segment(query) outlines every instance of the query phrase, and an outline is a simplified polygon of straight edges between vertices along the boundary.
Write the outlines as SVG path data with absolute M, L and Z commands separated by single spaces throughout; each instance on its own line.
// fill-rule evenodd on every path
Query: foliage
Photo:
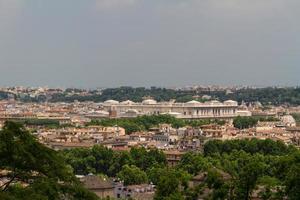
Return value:
M 254 127 L 257 124 L 258 120 L 257 118 L 251 117 L 243 117 L 239 116 L 235 118 L 234 117 L 233 123 L 234 127 L 239 128 L 237 129 L 242 129 Z
M 292 113 L 292 115 L 296 122 L 299 127 L 300 124 L 300 113 Z
M 262 154 L 275 155 L 282 155 L 295 151 L 295 148 L 292 146 L 286 146 L 283 142 L 279 141 L 274 141 L 269 139 L 263 140 L 261 140 L 253 138 L 254 139 L 246 140 L 226 140 L 228 141 L 212 140 L 207 142 L 204 147 L 204 154 L 207 156 L 212 156 L 216 154 L 222 154 L 226 153 L 229 154 L 236 150 L 238 151 L 241 150 L 253 154 L 258 153 Z
M 203 171 L 208 170 L 209 166 L 208 160 L 206 158 L 205 159 L 203 155 L 191 152 L 187 152 L 189 153 L 184 154 L 182 158 L 177 167 L 184 170 L 193 175 L 197 175 L 199 172 Z
M 239 117 L 235 117 L 233 121 L 233 124 L 235 128 L 242 129 L 250 128 L 256 126 L 259 121 L 262 122 L 276 122 L 281 121 L 277 118 L 273 117 L 245 117 L 237 116 Z
M 130 185 L 146 183 L 148 180 L 146 173 L 139 168 L 133 165 L 129 166 L 130 165 L 124 165 L 122 168 L 122 169 L 117 175 L 118 178 L 123 181 L 125 185 Z
M 59 126 L 59 121 L 54 119 L 38 119 L 33 118 L 29 119 L 19 120 L 18 122 L 22 124 L 30 126 L 30 125 L 41 126 Z
M 300 195 L 300 166 L 299 159 L 297 164 L 293 164 L 289 169 L 287 175 L 287 177 L 285 181 L 286 185 L 286 191 L 290 199 L 295 199 L 293 200 L 299 199 Z
M 22 126 L 13 122 L 7 122 L 0 132 L 0 170 L 4 173 L 0 178 L 5 178 L 9 181 L 2 183 L 0 194 L 1 199 L 58 199 L 62 196 L 68 196 L 69 199 L 97 199 L 96 196 L 81 187 L 74 176 L 73 176 L 71 168 L 68 167 L 64 161 L 64 159 L 53 150 L 48 148 L 41 144 Z M 26 187 L 22 186 L 24 185 L 29 185 Z
M 183 199 L 182 195 L 179 188 L 181 182 L 180 177 L 176 171 L 174 170 L 165 169 L 161 175 L 158 182 L 157 187 L 157 189 L 154 200 L 158 200 L 177 199 Z
M 31 97 L 28 95 L 16 95 L 5 92 L 0 92 L 0 99 L 6 99 L 11 96 L 25 102 L 43 102 L 48 100 L 52 102 L 72 102 L 76 100 L 79 101 L 89 101 L 102 102 L 110 99 L 114 99 L 119 101 L 130 100 L 138 102 L 142 101 L 145 96 L 150 96 L 159 101 L 168 101 L 175 98 L 177 102 L 186 102 L 192 100 L 205 101 L 207 100 L 200 97 L 204 95 L 208 95 L 215 99 L 222 101 L 231 99 L 240 102 L 260 102 L 264 105 L 280 105 L 285 104 L 296 105 L 300 105 L 300 88 L 287 87 L 285 88 L 268 87 L 264 88 L 245 88 L 233 90 L 230 94 L 223 90 L 211 90 L 203 89 L 177 90 L 153 87 L 149 88 L 140 87 L 136 88 L 128 87 L 121 87 L 117 88 L 107 88 L 100 92 L 96 90 L 85 91 L 90 95 L 79 95 L 75 93 L 83 91 L 79 89 L 68 89 L 64 92 L 52 94 L 50 100 L 44 95 L 40 95 L 35 97 Z
M 13 122 L 7 122 L 0 132 L 0 168 L 2 172 L 1 176 L 10 180 L 0 185 L 0 199 L 15 199 L 19 200 L 40 199 L 75 199 L 98 199 L 95 195 L 83 188 L 74 177 L 73 173 L 85 175 L 91 173 L 120 178 L 126 185 L 153 182 L 157 187 L 155 199 L 197 199 L 206 187 L 210 190 L 209 199 L 250 199 L 255 192 L 263 199 L 299 199 L 300 195 L 300 151 L 279 141 L 251 139 L 253 140 L 246 140 L 221 141 L 217 140 L 207 142 L 204 147 L 204 154 L 196 152 L 189 152 L 184 155 L 178 165 L 172 168 L 168 168 L 165 155 L 157 149 L 133 148 L 128 152 L 115 152 L 102 146 L 97 145 L 89 149 L 75 149 L 62 151 L 58 153 L 42 145 L 22 126 Z M 207 175 L 201 184 L 195 187 L 189 187 L 190 178 L 200 173 L 206 173 Z
M 265 122 L 277 122 L 281 120 L 275 117 L 260 117 L 259 116 L 258 121 Z
M 66 150 L 62 152 L 67 161 L 72 167 L 74 169 L 74 173 L 82 175 L 86 175 L 90 173 L 101 174 L 106 174 L 110 176 L 116 176 L 122 169 L 124 165 L 134 165 L 139 168 L 143 170 L 150 168 L 155 165 L 166 166 L 166 158 L 164 154 L 160 151 L 156 149 L 150 150 L 148 151 L 144 148 L 132 148 L 130 152 L 115 152 L 110 149 L 97 145 L 90 149 L 76 149 Z
M 128 134 L 135 132 L 144 130 L 148 130 L 151 128 L 156 127 L 160 124 L 171 124 L 173 128 L 177 128 L 187 126 L 198 127 L 206 124 L 210 124 L 211 122 L 216 123 L 223 123 L 223 121 L 217 120 L 188 120 L 178 119 L 172 116 L 168 115 L 153 115 L 149 116 L 145 115 L 144 116 L 140 116 L 135 118 L 123 119 L 105 119 L 98 121 L 93 121 L 87 125 L 93 125 L 112 126 L 117 125 L 124 128 Z
M 298 191 L 300 191 L 299 177 L 300 171 L 300 151 L 291 146 L 287 146 L 283 143 L 278 141 L 252 139 L 250 140 L 241 140 L 223 141 L 215 140 L 207 142 L 204 147 L 204 153 L 194 152 L 189 152 L 183 155 L 182 159 L 176 167 L 168 167 L 166 163 L 166 158 L 162 152 L 156 149 L 151 150 L 147 150 L 143 148 L 132 148 L 130 152 L 114 152 L 101 146 L 97 146 L 91 149 L 75 149 L 62 152 L 68 162 L 73 168 L 75 173 L 81 173 L 86 174 L 90 172 L 116 177 L 124 180 L 125 184 L 135 184 L 147 182 L 151 182 L 155 184 L 157 189 L 154 199 L 198 199 L 199 195 L 202 195 L 208 192 L 207 198 L 214 199 L 250 199 L 255 194 L 264 199 L 299 199 L 300 195 Z M 189 187 L 189 182 L 194 175 L 206 174 L 202 183 L 194 187 Z

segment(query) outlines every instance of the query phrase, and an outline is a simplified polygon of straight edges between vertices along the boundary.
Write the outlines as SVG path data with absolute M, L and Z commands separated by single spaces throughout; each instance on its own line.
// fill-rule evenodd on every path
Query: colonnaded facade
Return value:
M 110 113 L 113 113 L 114 117 L 133 117 L 141 115 L 149 115 L 168 114 L 174 116 L 178 118 L 189 119 L 194 119 L 217 118 L 233 118 L 237 116 L 238 102 L 230 100 L 222 102 L 216 101 L 210 101 L 203 103 L 194 100 L 184 103 L 176 103 L 175 101 L 165 102 L 158 102 L 152 99 L 147 99 L 142 102 L 138 103 L 127 100 L 127 101 L 120 102 L 113 100 L 109 100 L 105 101 L 102 105 L 104 110 Z

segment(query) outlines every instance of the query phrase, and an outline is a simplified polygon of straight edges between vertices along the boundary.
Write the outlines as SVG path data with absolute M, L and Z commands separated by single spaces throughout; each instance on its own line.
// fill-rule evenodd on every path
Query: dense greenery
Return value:
M 130 100 L 140 102 L 143 100 L 143 97 L 150 96 L 154 97 L 158 101 L 166 101 L 172 99 L 177 99 L 177 101 L 182 102 L 192 100 L 195 92 L 187 91 L 178 91 L 170 89 L 160 88 L 155 87 L 147 88 L 141 87 L 137 88 L 127 87 L 121 87 L 119 88 L 111 88 L 103 90 L 101 94 L 95 91 L 89 91 L 93 95 L 87 96 L 82 96 L 76 95 L 68 96 L 65 94 L 57 94 L 52 97 L 51 101 L 57 102 L 58 101 L 64 101 L 71 102 L 75 100 L 84 101 L 91 101 L 102 102 L 110 99 L 114 99 L 119 101 Z
M 152 128 L 157 128 L 161 124 L 171 124 L 172 127 L 177 128 L 186 126 L 190 126 L 196 128 L 205 125 L 213 123 L 221 125 L 225 124 L 225 120 L 211 119 L 197 119 L 189 120 L 179 119 L 169 115 L 153 115 L 149 116 L 145 115 L 134 118 L 126 118 L 110 119 L 94 120 L 86 125 L 92 125 L 113 126 L 117 125 L 124 128 L 125 128 L 126 132 L 130 134 L 130 133 L 139 131 L 148 130 Z M 236 128 L 243 129 L 253 127 L 257 124 L 258 121 L 268 121 L 272 122 L 274 121 L 278 121 L 279 119 L 271 117 L 264 118 L 262 117 L 241 117 L 239 116 L 234 119 L 233 123 Z
M 233 123 L 234 127 L 239 128 L 237 129 L 242 129 L 251 128 L 257 125 L 258 122 L 274 122 L 281 121 L 277 118 L 273 117 L 243 117 L 239 116 L 234 118 Z
M 258 101 L 265 105 L 271 104 L 274 105 L 290 104 L 293 105 L 300 105 L 300 88 L 276 88 L 270 87 L 268 88 L 246 89 L 239 90 L 232 93 L 233 94 L 223 95 L 219 94 L 216 96 L 218 96 L 220 100 L 231 99 L 235 100 L 239 102 L 245 101 L 248 102 L 253 102 Z
M 127 152 L 116 152 L 100 146 L 96 146 L 91 149 L 79 149 L 67 150 L 62 152 L 66 158 L 68 163 L 73 167 L 75 172 L 81 174 L 93 173 L 100 174 L 105 174 L 109 176 L 118 177 L 127 184 L 135 184 L 147 182 L 152 182 L 158 187 L 155 195 L 155 199 L 196 199 L 203 194 L 209 199 L 249 199 L 252 195 L 257 195 L 264 199 L 299 199 L 300 195 L 299 193 L 300 187 L 299 178 L 300 162 L 300 152 L 292 146 L 287 146 L 279 141 L 251 139 L 252 140 L 242 140 L 224 141 L 214 140 L 206 143 L 204 149 L 204 153 L 189 152 L 183 155 L 182 159 L 176 167 L 168 167 L 166 163 L 166 158 L 163 153 L 157 150 L 147 150 L 143 148 L 134 148 Z M 202 183 L 194 187 L 189 187 L 189 182 L 192 177 L 201 173 L 207 174 Z
M 271 104 L 275 105 L 288 104 L 296 105 L 300 105 L 300 88 L 268 88 L 246 89 L 235 90 L 230 93 L 226 93 L 226 91 L 210 91 L 198 89 L 199 90 L 176 90 L 161 88 L 151 87 L 150 89 L 144 88 L 121 87 L 119 88 L 112 88 L 106 89 L 100 94 L 96 94 L 88 96 L 67 96 L 62 94 L 52 97 L 51 101 L 64 101 L 71 102 L 75 100 L 84 101 L 94 101 L 99 102 L 111 99 L 114 99 L 119 101 L 130 100 L 138 102 L 142 101 L 144 96 L 150 96 L 154 98 L 159 101 L 168 101 L 175 98 L 177 102 L 185 102 L 195 99 L 193 100 L 205 101 L 205 99 L 198 98 L 199 96 L 208 95 L 214 99 L 218 99 L 222 101 L 230 99 L 238 101 L 240 104 L 242 101 L 249 102 L 254 102 L 258 101 L 265 105 Z
M 200 188 L 207 187 L 213 189 L 211 199 L 249 199 L 256 191 L 263 199 L 283 199 L 283 197 L 288 197 L 288 199 L 299 199 L 300 195 L 298 192 L 300 188 L 299 177 L 300 152 L 295 148 L 286 146 L 281 142 L 275 142 L 271 140 L 261 140 L 253 139 L 251 140 L 217 141 L 219 140 L 211 141 L 205 144 L 204 155 L 196 153 L 188 153 L 184 155 L 178 167 L 187 171 L 191 174 L 195 175 L 201 172 L 207 172 L 208 176 L 204 184 Z M 199 188 L 194 188 L 191 194 L 187 190 L 183 194 L 189 194 L 193 196 L 195 192 L 199 192 Z
M 158 127 L 159 124 L 171 124 L 173 128 L 177 128 L 186 126 L 199 127 L 203 125 L 209 124 L 211 123 L 224 124 L 225 122 L 221 120 L 187 120 L 179 119 L 169 115 L 153 115 L 149 116 L 145 115 L 144 116 L 140 116 L 135 118 L 123 119 L 125 118 L 113 119 L 109 119 L 95 120 L 88 124 L 89 125 L 115 126 L 116 125 L 125 128 L 126 132 L 130 134 L 130 133 L 144 130 L 148 130 L 151 128 Z
M 26 127 L 34 127 L 34 128 L 38 127 L 53 128 L 53 129 L 58 128 L 74 127 L 74 125 L 70 123 L 66 123 L 62 124 L 58 121 L 60 120 L 52 119 L 43 119 L 34 118 L 30 118 L 26 119 L 10 120 L 23 125 Z
M 204 147 L 204 155 L 206 156 L 210 156 L 226 154 L 230 154 L 234 151 L 241 151 L 241 150 L 247 153 L 253 154 L 260 153 L 258 154 L 269 155 L 275 155 L 273 156 L 280 155 L 284 155 L 292 153 L 296 151 L 295 147 L 286 145 L 280 141 L 273 141 L 269 139 L 263 140 L 254 139 L 248 140 L 244 139 L 246 140 L 226 140 L 228 141 L 212 140 L 207 142 Z
M 129 185 L 138 184 L 146 183 L 148 181 L 147 174 L 139 168 L 134 165 L 130 166 L 129 165 L 125 165 L 121 168 L 123 169 L 117 174 L 117 177 L 121 180 L 123 180 L 125 185 Z
M 48 97 L 41 95 L 35 97 L 31 97 L 28 95 L 14 95 L 4 92 L 0 92 L 0 99 L 6 99 L 10 96 L 13 96 L 18 99 L 25 102 L 43 102 L 47 100 L 53 102 L 72 102 L 76 100 L 81 101 L 89 101 L 102 102 L 110 99 L 114 99 L 119 101 L 130 100 L 138 102 L 142 101 L 144 97 L 150 96 L 159 101 L 168 101 L 175 98 L 177 102 L 186 102 L 191 100 L 206 101 L 206 99 L 200 98 L 204 95 L 208 95 L 212 97 L 212 99 L 217 99 L 222 101 L 230 99 L 238 101 L 240 104 L 242 101 L 249 102 L 254 102 L 258 101 L 265 105 L 273 104 L 274 105 L 288 104 L 295 105 L 300 105 L 300 87 L 294 88 L 293 87 L 283 88 L 270 87 L 264 88 L 245 88 L 232 91 L 228 93 L 224 90 L 215 90 L 200 89 L 202 88 L 191 90 L 177 90 L 153 87 L 149 88 L 139 87 L 140 88 L 124 87 L 120 87 L 118 88 L 112 88 L 104 89 L 101 93 L 97 90 L 90 90 L 88 95 L 84 96 L 72 93 L 74 92 L 80 92 L 83 90 L 77 89 L 68 89 L 60 93 L 55 93 Z
M 292 113 L 292 115 L 294 118 L 298 126 L 300 126 L 300 113 Z
M 0 163 L 1 179 L 5 178 L 7 180 L 0 184 L 0 199 L 23 200 L 50 199 L 48 200 L 63 199 L 98 199 L 95 195 L 82 188 L 73 174 L 71 169 L 64 161 L 63 157 L 53 150 L 48 148 L 36 141 L 36 139 L 26 130 L 20 125 L 13 122 L 7 122 L 0 132 Z
M 163 153 L 157 149 L 153 149 L 147 152 L 145 148 L 133 148 L 128 152 L 115 152 L 102 146 L 97 145 L 90 149 L 78 149 L 66 150 L 62 152 L 67 161 L 74 169 L 74 173 L 82 175 L 86 175 L 90 173 L 99 174 L 104 174 L 110 176 L 119 176 L 124 177 L 123 175 L 127 173 L 119 174 L 123 170 L 127 171 L 131 170 L 135 171 L 135 166 L 144 171 L 154 166 L 164 166 L 166 163 L 166 159 Z M 124 166 L 128 166 L 125 169 Z M 128 175 L 131 173 L 126 174 Z
M 0 91 L 0 100 L 4 99 L 8 99 L 10 96 L 14 96 L 13 95 L 7 92 Z
M 257 118 L 251 117 L 243 117 L 237 116 L 239 117 L 234 118 L 233 123 L 234 127 L 239 128 L 237 129 L 242 129 L 254 127 L 257 124 L 258 120 Z
M 165 155 L 158 149 L 132 148 L 129 152 L 125 151 L 119 152 L 97 145 L 89 149 L 79 149 L 65 150 L 58 153 L 42 145 L 20 125 L 9 121 L 0 132 L 0 160 L 1 178 L 6 177 L 9 181 L 0 184 L 0 199 L 24 200 L 47 199 L 53 200 L 60 199 L 96 199 L 97 197 L 80 186 L 72 173 L 84 175 L 91 173 L 120 178 L 126 184 L 136 184 L 148 182 L 153 182 L 157 187 L 155 200 L 184 199 L 193 200 L 198 198 L 217 199 L 248 199 L 256 195 L 263 199 L 287 199 L 296 200 L 300 198 L 300 151 L 292 146 L 287 146 L 279 141 L 253 139 L 249 140 L 238 140 L 226 141 L 212 140 L 205 144 L 203 153 L 191 152 L 184 154 L 177 166 L 168 168 Z M 198 185 L 190 186 L 190 180 L 196 175 L 203 177 Z
M 56 127 L 59 126 L 59 121 L 54 119 L 40 119 L 30 118 L 32 119 L 28 118 L 30 119 L 19 120 L 18 122 L 25 125 L 30 126 L 32 125 L 37 126 L 52 126 Z

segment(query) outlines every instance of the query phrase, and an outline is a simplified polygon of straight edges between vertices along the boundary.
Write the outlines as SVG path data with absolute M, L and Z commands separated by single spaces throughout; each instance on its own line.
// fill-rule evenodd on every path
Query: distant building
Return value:
M 223 134 L 225 130 L 225 128 L 219 125 L 213 124 L 208 124 L 210 125 L 205 125 L 201 126 L 201 129 L 203 133 L 203 137 L 204 136 L 208 138 L 222 138 Z
M 245 117 L 249 116 L 253 116 L 252 115 L 251 111 L 245 110 L 237 110 L 237 116 Z
M 152 99 L 147 99 L 140 103 L 137 103 L 130 101 L 119 102 L 114 100 L 105 101 L 102 105 L 105 111 L 109 112 L 114 111 L 113 117 L 126 117 L 144 115 L 150 115 L 167 114 L 172 115 L 178 118 L 188 119 L 223 118 L 232 118 L 237 116 L 237 112 L 238 104 L 236 101 L 229 100 L 222 103 L 216 100 L 210 101 L 203 103 L 193 100 L 186 103 L 175 103 L 174 101 L 166 102 L 158 102 Z M 131 113 L 130 115 L 127 113 Z
M 287 127 L 294 127 L 296 126 L 296 122 L 292 115 L 285 115 L 281 117 L 281 120 L 283 124 Z
M 150 184 L 130 185 L 126 186 L 121 182 L 119 182 L 115 184 L 115 197 L 118 199 L 126 199 L 145 200 L 153 200 L 155 192 L 155 186 L 151 184 Z
M 93 192 L 100 198 L 114 198 L 114 186 L 113 182 L 97 176 L 93 175 L 88 175 L 84 177 L 79 180 L 83 183 L 84 187 Z
M 184 152 L 176 151 L 164 151 L 164 153 L 166 156 L 167 161 L 169 166 L 173 167 L 177 165 L 179 163 L 181 159 L 184 154 Z

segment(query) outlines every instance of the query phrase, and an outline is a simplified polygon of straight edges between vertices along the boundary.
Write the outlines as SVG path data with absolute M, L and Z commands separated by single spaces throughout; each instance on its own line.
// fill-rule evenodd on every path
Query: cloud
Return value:
M 23 1 L 17 0 L 0 0 L 0 17 L 1 19 L 10 17 L 18 15 L 20 10 L 22 7 Z
M 118 8 L 128 7 L 134 5 L 135 5 L 135 2 L 136 4 L 138 0 L 96 0 L 96 5 L 98 9 L 105 10 L 109 9 Z
M 211 84 L 256 84 L 260 85 L 279 84 L 299 84 L 300 43 L 299 8 L 300 0 L 99 0 L 85 1 L 79 0 L 51 1 L 41 1 L 42 6 L 38 5 L 31 0 L 0 0 L 0 70 L 0 83 L 4 85 L 22 83 L 30 85 L 46 85 L 85 86 L 89 87 L 127 85 L 142 86 L 161 85 L 166 86 L 196 83 Z
M 23 1 L 21 0 L 0 0 L 0 29 L 4 28 L 3 29 L 3 30 L 9 26 L 12 25 L 21 12 L 23 5 Z

